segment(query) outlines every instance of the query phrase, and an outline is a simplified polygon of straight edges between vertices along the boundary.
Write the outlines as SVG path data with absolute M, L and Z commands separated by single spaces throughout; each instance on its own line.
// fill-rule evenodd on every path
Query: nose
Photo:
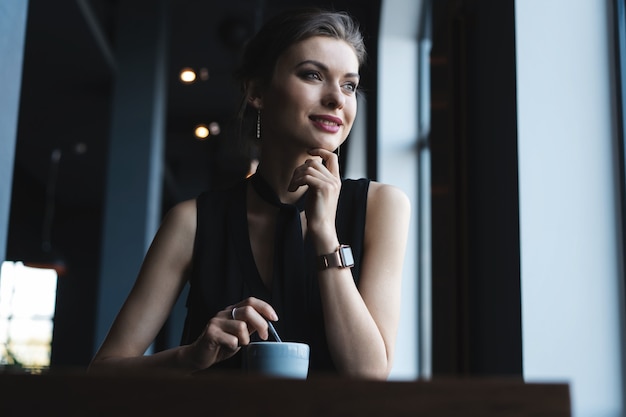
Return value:
M 323 101 L 323 106 L 333 109 L 342 109 L 345 103 L 346 98 L 341 90 L 341 86 L 333 84 L 328 86 L 324 92 Z

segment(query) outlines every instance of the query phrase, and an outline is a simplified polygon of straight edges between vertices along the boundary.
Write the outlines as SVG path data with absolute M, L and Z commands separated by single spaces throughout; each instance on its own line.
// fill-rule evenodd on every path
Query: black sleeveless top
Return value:
M 197 197 L 197 225 L 185 324 L 181 344 L 190 344 L 201 334 L 209 320 L 226 307 L 251 296 L 268 301 L 277 311 L 279 319 L 274 325 L 278 333 L 284 341 L 295 341 L 307 343 L 311 347 L 310 360 L 310 373 L 335 371 L 327 344 L 317 277 L 318 266 L 316 256 L 311 244 L 305 238 L 303 249 L 304 266 L 306 270 L 304 282 L 295 283 L 300 290 L 287 292 L 288 300 L 276 297 L 276 288 L 268 289 L 262 281 L 254 260 L 249 237 L 246 206 L 247 179 L 240 182 L 231 189 L 207 191 Z M 369 179 L 343 180 L 336 216 L 336 225 L 340 243 L 351 245 L 355 263 L 352 272 L 354 280 L 358 284 L 362 259 L 367 195 L 369 187 Z M 231 358 L 213 365 L 210 369 L 241 369 L 241 351 Z M 282 285 L 279 280 L 274 279 L 271 286 Z

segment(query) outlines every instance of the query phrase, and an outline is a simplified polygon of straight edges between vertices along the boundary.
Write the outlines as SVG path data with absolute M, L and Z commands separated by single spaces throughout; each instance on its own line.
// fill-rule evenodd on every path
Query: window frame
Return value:
M 622 248 L 626 249 L 626 101 L 626 0 L 613 0 L 614 10 L 614 29 L 615 51 L 615 71 L 616 94 L 615 101 L 617 118 L 616 116 L 617 141 L 619 152 L 619 179 L 621 207 L 622 241 Z M 623 297 L 626 301 L 626 275 L 623 275 L 624 281 L 623 286 L 624 292 Z M 626 259 L 626 253 L 623 254 L 625 261 Z

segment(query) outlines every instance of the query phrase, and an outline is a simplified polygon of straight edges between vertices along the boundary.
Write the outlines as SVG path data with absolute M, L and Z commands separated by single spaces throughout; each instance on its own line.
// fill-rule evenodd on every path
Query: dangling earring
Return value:
M 256 139 L 260 139 L 261 137 L 261 109 L 258 109 L 257 112 L 256 134 Z
M 338 159 L 340 156 L 340 146 L 338 146 L 337 150 L 336 148 L 336 152 Z

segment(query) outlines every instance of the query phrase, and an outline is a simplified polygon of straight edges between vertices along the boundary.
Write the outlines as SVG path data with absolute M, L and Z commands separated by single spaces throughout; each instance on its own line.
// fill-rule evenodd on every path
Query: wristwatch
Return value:
M 324 255 L 318 256 L 320 270 L 324 270 L 333 267 L 345 268 L 346 267 L 354 267 L 354 260 L 351 248 L 349 245 L 340 245 L 336 251 L 332 253 Z

